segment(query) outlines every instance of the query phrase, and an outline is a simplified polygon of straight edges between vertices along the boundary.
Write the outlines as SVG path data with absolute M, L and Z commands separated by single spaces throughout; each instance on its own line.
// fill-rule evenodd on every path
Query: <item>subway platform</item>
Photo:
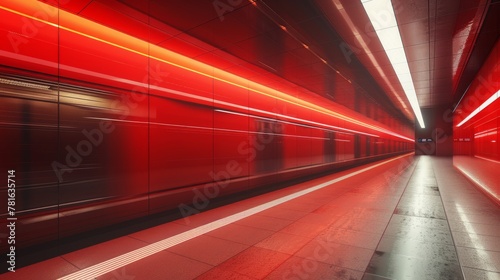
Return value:
M 478 279 L 500 279 L 500 208 L 483 194 L 454 167 L 451 158 L 416 156 L 411 154 L 358 167 L 246 199 L 75 251 L 0 275 L 0 279 L 259 279 Z

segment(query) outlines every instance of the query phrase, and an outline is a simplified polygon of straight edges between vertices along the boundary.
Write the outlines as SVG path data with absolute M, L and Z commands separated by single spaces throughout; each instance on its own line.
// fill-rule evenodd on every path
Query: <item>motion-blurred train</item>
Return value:
M 15 170 L 15 187 L 16 247 L 26 247 L 69 236 L 128 220 L 178 208 L 202 210 L 194 199 L 201 193 L 211 198 L 336 169 L 413 151 L 412 128 L 402 124 L 389 127 L 251 65 L 221 52 L 210 52 L 195 59 L 187 51 L 182 54 L 157 44 L 154 39 L 170 28 L 150 28 L 148 40 L 132 36 L 62 10 L 52 14 L 49 5 L 44 16 L 37 16 L 42 1 L 5 1 L 0 6 L 0 36 L 10 39 L 0 41 L 0 125 L 1 169 L 6 179 L 8 170 Z M 0 200 L 7 202 L 7 186 L 2 184 Z M 3 224 L 8 219 L 7 207 L 2 207 L 0 219 Z M 6 237 L 1 235 L 2 252 L 7 250 Z

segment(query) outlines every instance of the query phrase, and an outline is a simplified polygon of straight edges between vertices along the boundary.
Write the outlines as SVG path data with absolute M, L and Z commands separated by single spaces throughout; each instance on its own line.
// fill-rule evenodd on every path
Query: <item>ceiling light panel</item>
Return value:
M 363 6 L 389 59 L 394 70 L 409 101 L 419 124 L 421 128 L 425 128 L 425 126 L 418 101 L 412 78 L 410 72 L 405 52 L 393 8 L 390 0 L 361 0 Z

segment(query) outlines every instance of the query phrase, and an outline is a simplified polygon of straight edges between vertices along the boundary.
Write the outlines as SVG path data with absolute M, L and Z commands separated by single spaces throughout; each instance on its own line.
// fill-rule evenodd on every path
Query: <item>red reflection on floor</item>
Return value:
M 427 219 L 396 213 L 397 207 L 402 208 L 403 203 L 426 207 L 412 198 L 425 198 L 432 202 L 434 197 L 421 191 L 441 193 L 452 232 L 455 238 L 462 237 L 457 252 L 466 257 L 476 252 L 482 253 L 497 249 L 488 246 L 500 238 L 493 236 L 486 238 L 482 234 L 480 224 L 490 224 L 500 218 L 499 212 L 489 205 L 490 220 L 481 220 L 466 209 L 486 209 L 487 199 L 477 195 L 473 187 L 453 169 L 451 162 L 438 159 L 406 156 L 379 166 L 374 163 L 316 179 L 207 211 L 194 216 L 161 225 L 67 254 L 2 275 L 2 279 L 29 279 L 33 275 L 38 275 L 37 279 L 56 279 L 93 265 L 101 263 L 106 259 L 120 256 L 141 246 L 146 246 L 226 217 L 301 191 L 317 185 L 364 169 L 368 166 L 377 166 L 361 173 L 252 215 L 146 257 L 95 278 L 100 279 L 359 279 L 370 276 L 366 271 L 371 266 L 374 272 L 384 272 L 383 268 L 375 271 L 371 263 L 376 259 L 376 251 L 393 246 L 388 243 L 395 240 L 401 244 L 414 244 L 410 236 L 400 236 L 405 222 L 414 228 L 416 222 Z M 427 181 L 418 177 L 432 169 L 436 173 L 439 190 L 427 189 Z M 477 275 L 479 267 L 470 262 L 468 266 L 462 269 L 470 275 Z M 428 222 L 439 226 L 447 224 L 447 219 L 427 218 Z M 422 250 L 436 247 L 421 238 L 416 241 L 430 246 L 420 246 Z M 497 269 L 493 264 L 487 267 L 490 274 L 495 275 Z M 498 252 L 486 253 L 493 262 Z M 379 259 L 378 264 L 383 266 L 385 259 Z M 413 182 L 414 187 L 410 189 L 408 182 Z M 404 193 L 411 200 L 402 199 Z M 444 229 L 439 228 L 435 231 L 439 233 Z M 453 186 L 448 186 L 447 182 L 453 182 Z M 412 256 L 415 261 L 424 262 Z M 430 224 L 421 223 L 425 228 Z M 448 232 L 450 227 L 443 226 Z M 396 231 L 387 231 L 388 227 Z
M 500 206 L 500 178 L 497 173 L 500 169 L 500 162 L 484 158 L 468 156 L 453 156 L 453 165 L 461 172 L 496 203 Z

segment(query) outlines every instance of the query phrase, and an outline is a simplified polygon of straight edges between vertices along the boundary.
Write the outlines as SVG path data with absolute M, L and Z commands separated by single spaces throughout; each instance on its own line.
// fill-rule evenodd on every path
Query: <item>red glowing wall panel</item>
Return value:
M 24 69 L 32 69 L 37 72 L 46 73 L 53 75 L 57 75 L 57 68 L 58 50 L 57 41 L 58 31 L 56 27 L 32 19 L 31 16 L 39 14 L 39 9 L 35 6 L 26 5 L 22 0 L 17 3 L 8 3 L 13 10 L 19 9 L 24 10 L 29 17 L 20 16 L 10 10 L 0 9 L 0 16 L 2 19 L 2 24 L 0 27 L 0 36 L 5 39 L 0 41 L 1 61 L 3 65 Z M 55 24 L 58 22 L 57 13 L 47 13 L 47 22 L 51 22 Z
M 94 1 L 78 15 L 74 13 L 82 5 L 63 6 L 61 10 L 37 1 L 1 1 L 0 16 L 4 19 L 0 27 L 1 35 L 21 34 L 30 28 L 22 25 L 27 21 L 36 26 L 36 32 L 15 44 L 5 40 L 0 43 L 0 66 L 2 70 L 2 101 L 0 105 L 0 131 L 13 137 L 1 139 L 0 146 L 13 148 L 2 152 L 2 168 L 16 168 L 22 175 L 20 193 L 25 198 L 20 204 L 19 212 L 25 222 L 18 230 L 18 238 L 26 246 L 177 207 L 183 203 L 189 204 L 210 186 L 214 192 L 224 194 L 274 184 L 301 176 L 334 170 L 338 167 L 411 151 L 412 129 L 403 123 L 385 121 L 391 117 L 373 103 L 362 103 L 371 114 L 364 115 L 350 109 L 358 97 L 348 96 L 345 104 L 337 104 L 255 66 L 255 61 L 243 61 L 152 19 L 145 20 L 116 1 L 107 6 L 105 1 Z M 34 16 L 43 9 L 56 12 L 45 18 Z M 356 92 L 349 84 L 343 84 L 336 91 Z M 401 141 L 406 145 L 397 150 L 395 145 Z M 6 191 L 4 186 L 0 191 L 4 197 Z
M 500 44 L 498 42 L 468 90 L 461 103 L 457 108 L 454 118 L 454 132 L 455 154 L 466 154 L 484 157 L 494 160 L 500 160 L 500 156 L 498 147 L 500 144 L 498 137 L 499 137 L 500 98 L 496 97 L 500 88 Z M 475 115 L 462 124 L 463 121 L 474 113 Z M 488 107 L 484 104 L 489 100 L 493 102 L 488 102 Z
M 498 170 L 500 166 L 500 45 L 500 41 L 498 41 L 484 64 L 463 98 L 454 115 L 454 164 L 460 170 L 480 187 L 481 189 L 498 203 L 500 203 L 500 183 L 496 172 L 483 172 L 486 170 Z

